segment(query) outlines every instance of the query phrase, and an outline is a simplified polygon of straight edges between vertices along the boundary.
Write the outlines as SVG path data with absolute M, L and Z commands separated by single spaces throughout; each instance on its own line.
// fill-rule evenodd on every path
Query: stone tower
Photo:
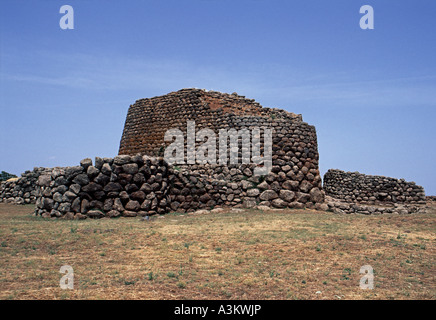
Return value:
M 226 188 L 230 195 L 217 194 L 217 204 L 238 205 L 233 199 L 248 199 L 251 204 L 262 204 L 277 207 L 312 207 L 324 201 L 318 164 L 319 157 L 315 127 L 303 122 L 302 116 L 279 109 L 263 107 L 252 99 L 248 99 L 243 96 L 199 89 L 184 89 L 161 96 L 138 100 L 129 108 L 119 150 L 119 155 L 131 155 L 140 154 L 159 157 L 170 143 L 164 141 L 165 132 L 172 128 L 178 128 L 186 135 L 187 121 L 195 121 L 196 130 L 208 127 L 216 132 L 220 129 L 233 129 L 251 128 L 255 126 L 272 129 L 272 170 L 268 175 L 252 182 L 259 190 L 248 192 L 249 188 L 241 189 L 242 194 L 234 195 Z M 206 174 L 204 179 L 233 181 L 237 180 L 243 186 L 242 180 L 254 180 L 245 169 L 246 175 L 242 173 L 247 166 L 240 164 L 235 166 L 236 174 L 223 175 L 221 166 L 187 165 L 183 168 L 194 174 L 201 173 Z M 196 191 L 190 190 L 186 201 L 186 194 L 180 201 L 186 204 L 186 208 L 192 208 L 190 202 L 199 203 Z M 173 195 L 172 203 L 176 202 L 177 195 Z M 187 182 L 180 182 L 181 190 Z

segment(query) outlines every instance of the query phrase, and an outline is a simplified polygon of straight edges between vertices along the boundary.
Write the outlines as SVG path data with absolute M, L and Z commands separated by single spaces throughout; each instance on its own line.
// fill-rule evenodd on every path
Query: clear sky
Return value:
M 303 1 L 247 0 L 176 0 L 135 1 L 59 0 L 30 1 L 0 0 L 0 170 L 17 174 L 37 166 L 47 167 L 77 165 L 82 158 L 100 156 L 114 157 L 117 153 L 128 108 L 137 99 L 160 95 L 181 89 L 194 87 L 244 95 L 257 101 L 266 107 L 277 107 L 303 115 L 303 119 L 317 128 L 322 175 L 330 168 L 402 178 L 424 186 L 427 195 L 436 194 L 435 142 L 436 86 L 436 1 L 432 0 L 307 0 Z M 361 30 L 359 25 L 361 5 L 372 5 L 374 9 L 375 30 Z M 59 8 L 66 3 L 74 8 L 74 30 L 61 30 Z

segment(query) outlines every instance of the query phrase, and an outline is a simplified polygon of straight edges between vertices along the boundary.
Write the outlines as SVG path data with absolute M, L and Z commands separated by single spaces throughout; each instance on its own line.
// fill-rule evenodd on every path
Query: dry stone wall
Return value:
M 219 129 L 251 130 L 256 127 L 261 128 L 268 128 L 272 130 L 272 170 L 268 175 L 254 178 L 253 171 L 254 167 L 246 164 L 230 165 L 175 165 L 175 178 L 170 193 L 172 210 L 190 211 L 200 208 L 219 206 L 239 206 L 252 207 L 256 205 L 272 206 L 277 208 L 294 207 L 312 207 L 323 208 L 324 196 L 318 165 L 319 158 L 316 131 L 314 127 L 302 121 L 302 116 L 279 109 L 264 108 L 252 99 L 248 99 L 242 96 L 198 89 L 184 89 L 163 96 L 138 100 L 129 109 L 118 154 L 131 154 L 140 153 L 150 155 L 161 155 L 170 142 L 164 142 L 165 132 L 169 129 L 176 128 L 182 131 L 187 142 L 187 121 L 195 121 L 196 131 L 206 128 L 212 129 L 218 138 Z M 243 155 L 240 147 L 239 158 Z
M 52 169 L 42 168 L 34 168 L 33 171 L 27 171 L 22 174 L 20 178 L 13 178 L 6 181 L 0 183 L 0 202 L 3 202 L 19 204 L 34 204 L 36 201 L 36 182 L 40 175 L 50 171 Z
M 407 214 L 426 213 L 426 207 L 421 204 L 393 203 L 388 202 L 376 204 L 367 204 L 356 202 L 352 203 L 326 196 L 325 200 L 328 207 L 328 210 L 338 214 L 360 214 L 369 215 L 392 214 Z
M 340 200 L 351 203 L 374 204 L 392 203 L 405 204 L 426 204 L 425 193 L 423 187 L 417 185 L 413 182 L 408 182 L 403 179 L 398 179 L 381 176 L 366 175 L 358 172 L 346 172 L 339 170 L 330 169 L 324 176 L 324 182 L 323 186 L 327 195 Z
M 279 208 L 309 208 L 326 209 L 318 166 L 317 138 L 315 128 L 302 121 L 301 116 L 278 109 L 263 108 L 255 101 L 241 96 L 197 89 L 184 89 L 164 96 L 139 100 L 129 108 L 118 157 L 113 158 L 96 158 L 94 166 L 90 159 L 83 160 L 80 166 L 53 170 L 50 175 L 41 176 L 38 181 L 38 196 L 36 213 L 48 217 L 82 218 L 87 217 L 109 217 L 160 214 L 170 211 L 189 212 L 201 209 L 211 209 L 217 206 L 244 207 L 265 206 Z M 219 129 L 240 129 L 267 128 L 272 131 L 272 165 L 270 174 L 262 176 L 254 175 L 255 164 L 220 165 L 216 164 L 177 164 L 169 166 L 161 157 L 164 149 L 171 143 L 164 140 L 165 131 L 176 127 L 187 137 L 187 123 L 190 119 L 195 121 L 196 131 L 206 128 L 212 129 L 218 135 Z M 243 147 L 240 139 L 239 159 L 242 157 Z M 264 138 L 264 132 L 259 135 L 262 142 Z
M 211 209 L 216 206 L 225 207 L 241 207 L 248 208 L 264 206 L 278 208 L 315 208 L 321 210 L 326 210 L 327 206 L 323 204 L 324 194 L 319 188 L 315 187 L 304 193 L 299 190 L 299 183 L 286 183 L 287 180 L 281 180 L 279 173 L 284 173 L 279 166 L 273 167 L 273 172 L 266 176 L 253 176 L 254 165 L 232 165 L 230 166 L 184 166 L 174 171 L 174 179 L 170 190 L 171 210 L 181 212 L 189 212 L 201 209 Z
M 129 108 L 118 157 L 112 158 L 96 158 L 94 165 L 90 159 L 81 160 L 80 166 L 50 169 L 38 177 L 36 185 L 36 214 L 48 217 L 84 218 L 128 216 L 160 214 L 170 211 L 189 212 L 200 209 L 210 209 L 216 206 L 243 207 L 265 206 L 279 208 L 306 208 L 326 209 L 318 165 L 319 160 L 316 131 L 314 127 L 302 121 L 301 116 L 278 109 L 264 108 L 253 100 L 237 95 L 197 89 L 184 89 L 164 96 L 139 100 Z M 272 133 L 272 161 L 271 172 L 260 177 L 254 174 L 255 164 L 242 164 L 222 165 L 214 164 L 174 165 L 170 166 L 162 160 L 163 150 L 171 143 L 163 141 L 167 129 L 176 128 L 182 131 L 187 142 L 187 120 L 194 120 L 196 132 L 204 128 L 212 129 L 217 135 L 220 129 L 251 130 L 255 128 L 270 129 Z M 264 130 L 260 135 L 260 152 L 264 153 Z M 243 151 L 242 139 L 239 139 L 239 160 Z
M 69 219 L 99 218 L 124 216 L 129 217 L 151 215 L 157 213 L 162 214 L 168 212 L 169 208 L 168 191 L 168 166 L 163 160 L 140 155 L 134 156 L 123 155 L 112 158 L 95 158 L 94 165 L 91 159 L 85 159 L 81 161 L 80 166 L 61 168 L 55 168 L 45 174 L 39 176 L 37 183 L 37 197 L 35 214 L 45 217 L 63 217 Z
M 313 188 L 307 193 L 300 192 L 297 183 L 280 185 L 279 173 L 282 167 L 274 166 L 270 174 L 264 177 L 253 175 L 254 164 L 226 166 L 210 165 L 174 167 L 170 166 L 161 158 L 154 158 L 138 154 L 137 156 L 121 155 L 112 158 L 96 158 L 94 166 L 91 159 L 82 159 L 80 166 L 48 169 L 40 175 L 36 183 L 36 206 L 35 213 L 44 217 L 62 217 L 68 219 L 100 218 L 107 217 L 115 218 L 121 216 L 127 217 L 144 216 L 167 213 L 171 211 L 182 212 L 190 212 L 201 209 L 212 209 L 216 206 L 227 207 L 246 207 L 265 206 L 279 208 L 296 208 L 311 207 L 324 210 L 321 206 L 325 194 L 318 188 Z
M 416 205 L 425 204 L 425 196 L 423 188 L 412 183 L 397 179 L 346 172 L 338 170 L 329 170 L 324 177 L 324 191 L 319 171 L 317 139 L 315 127 L 303 122 L 302 116 L 279 109 L 264 108 L 258 103 L 242 96 L 198 89 L 183 89 L 163 96 L 139 100 L 129 108 L 120 145 L 119 155 L 114 158 L 83 159 L 79 166 L 60 168 L 36 168 L 31 172 L 27 172 L 18 179 L 0 184 L 0 200 L 18 203 L 36 203 L 35 213 L 44 217 L 61 217 L 69 219 L 146 216 L 166 213 L 170 211 L 185 212 L 222 207 L 314 208 L 320 210 L 331 210 L 338 213 L 358 213 L 371 214 L 420 212 Z M 184 159 L 187 160 L 187 121 L 195 121 L 195 132 L 205 128 L 212 129 L 218 138 L 220 129 L 235 130 L 262 128 L 260 149 L 264 154 L 265 127 L 272 131 L 272 170 L 264 176 L 254 175 L 257 164 L 179 164 L 169 165 L 163 160 L 164 150 L 172 142 L 165 142 L 164 137 L 167 129 L 180 129 L 184 136 Z M 240 138 L 238 154 L 240 161 L 245 147 Z M 202 143 L 193 141 L 196 149 Z

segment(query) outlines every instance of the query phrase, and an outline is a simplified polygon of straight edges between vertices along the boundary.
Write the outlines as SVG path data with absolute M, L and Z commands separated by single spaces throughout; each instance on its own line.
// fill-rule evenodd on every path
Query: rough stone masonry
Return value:
M 362 174 L 358 172 L 346 172 L 339 170 L 330 169 L 324 176 L 324 190 L 328 196 L 348 202 L 356 202 L 364 204 L 402 203 L 419 204 L 426 204 L 424 188 L 415 184 L 415 182 L 408 182 L 403 179 L 397 179 L 388 177 Z
M 328 208 L 324 201 L 324 193 L 321 189 L 321 179 L 318 166 L 317 138 L 315 128 L 302 121 L 302 116 L 276 109 L 263 108 L 255 101 L 238 95 L 195 89 L 184 89 L 163 96 L 139 100 L 129 108 L 118 156 L 114 158 L 96 158 L 93 164 L 90 158 L 82 160 L 80 166 L 54 169 L 49 174 L 41 175 L 37 183 L 36 213 L 45 217 L 92 218 L 161 214 L 169 211 L 190 212 L 202 209 L 211 209 L 216 206 L 245 207 L 265 206 L 277 208 L 314 208 L 324 210 Z M 170 143 L 164 141 L 165 131 L 174 127 L 185 131 L 187 120 L 194 120 L 198 129 L 206 127 L 215 131 L 232 128 L 238 130 L 245 128 L 264 127 L 272 129 L 272 171 L 263 177 L 253 175 L 256 164 L 236 164 L 230 165 L 202 164 L 170 166 L 162 159 L 163 150 Z
M 315 127 L 303 122 L 302 116 L 279 109 L 264 108 L 252 99 L 248 99 L 235 93 L 229 94 L 199 89 L 184 89 L 162 96 L 139 100 L 129 108 L 120 145 L 119 154 L 133 155 L 139 153 L 151 156 L 161 156 L 169 143 L 164 141 L 165 132 L 169 129 L 176 128 L 182 130 L 186 139 L 186 122 L 194 119 L 197 131 L 204 128 L 212 129 L 216 134 L 221 129 L 251 129 L 255 127 L 269 128 L 273 130 L 272 137 L 272 170 L 267 176 L 253 177 L 253 167 L 241 164 L 224 166 L 216 165 L 184 165 L 176 167 L 175 181 L 171 188 L 170 196 L 172 209 L 186 211 L 218 205 L 252 207 L 256 205 L 263 205 L 279 208 L 294 207 L 298 208 L 309 207 L 325 208 L 318 163 L 319 157 Z
M 335 169 L 331 169 L 326 172 L 323 185 L 326 196 L 326 201 L 330 210 L 336 213 L 385 214 L 399 214 L 422 213 L 426 212 L 425 208 L 426 200 L 424 188 L 415 184 L 415 182 L 408 182 L 403 179 L 397 179 L 388 177 L 362 174 L 358 172 L 346 172 Z
M 9 179 L 0 183 L 0 202 L 3 202 L 19 204 L 35 204 L 37 195 L 36 188 L 36 182 L 40 175 L 51 171 L 51 169 L 35 167 L 32 171 L 27 171 L 22 174 L 21 177 Z
M 314 127 L 304 122 L 301 116 L 278 109 L 264 108 L 253 100 L 242 96 L 198 89 L 183 89 L 163 96 L 139 100 L 129 108 L 120 145 L 119 155 L 114 158 L 83 159 L 79 166 L 60 168 L 36 168 L 23 174 L 21 178 L 9 180 L 0 184 L 0 200 L 19 204 L 36 203 L 35 213 L 44 217 L 59 217 L 75 219 L 162 214 L 172 211 L 189 212 L 216 207 L 301 208 L 314 208 L 320 210 L 331 210 L 337 213 L 359 213 L 368 214 L 424 212 L 418 205 L 426 203 L 423 187 L 397 179 L 331 170 L 324 176 L 324 186 L 327 196 L 322 188 L 318 164 L 319 160 L 316 131 Z M 217 132 L 221 129 L 251 129 L 257 127 L 272 129 L 272 168 L 269 174 L 260 177 L 254 174 L 255 164 L 197 164 L 169 165 L 162 158 L 165 148 L 172 142 L 165 142 L 164 138 L 166 130 L 176 128 L 182 130 L 186 141 L 186 121 L 195 121 L 196 129 L 208 128 Z M 243 146 L 240 138 L 238 154 L 241 159 Z

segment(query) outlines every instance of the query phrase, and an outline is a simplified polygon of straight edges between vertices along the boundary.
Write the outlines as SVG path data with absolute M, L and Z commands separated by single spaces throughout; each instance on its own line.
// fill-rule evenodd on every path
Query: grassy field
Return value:
M 194 215 L 171 214 L 149 221 L 142 221 L 138 218 L 126 218 L 76 221 L 48 220 L 32 216 L 33 206 L 0 205 L 0 299 L 436 299 L 436 278 L 435 255 L 436 207 L 426 214 L 401 216 L 390 215 L 380 216 L 338 215 L 307 210 L 295 210 L 264 212 L 253 210 L 236 211 L 228 210 L 221 213 Z M 360 268 L 364 265 L 371 265 L 374 270 L 374 290 L 363 290 L 359 288 Z M 62 275 L 59 271 L 64 264 L 74 268 L 74 290 L 61 290 L 59 284 Z

